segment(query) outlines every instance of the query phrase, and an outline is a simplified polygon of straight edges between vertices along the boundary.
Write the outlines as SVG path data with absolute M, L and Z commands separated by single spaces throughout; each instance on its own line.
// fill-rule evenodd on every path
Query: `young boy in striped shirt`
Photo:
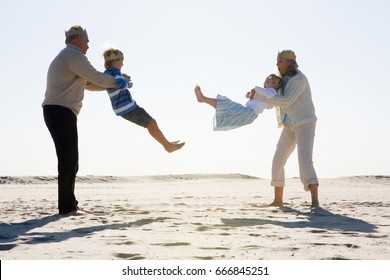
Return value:
M 177 141 L 173 142 L 168 141 L 160 130 L 155 120 L 142 108 L 138 106 L 136 102 L 132 97 L 128 88 L 131 88 L 133 84 L 128 76 L 121 73 L 124 57 L 121 51 L 117 49 L 108 49 L 103 53 L 106 71 L 104 72 L 113 76 L 118 85 L 118 87 L 107 89 L 107 91 L 111 101 L 112 107 L 116 115 L 123 117 L 125 119 L 143 127 L 147 128 L 150 135 L 154 138 L 163 146 L 166 151 L 170 153 L 180 149 L 184 146 L 184 142 Z

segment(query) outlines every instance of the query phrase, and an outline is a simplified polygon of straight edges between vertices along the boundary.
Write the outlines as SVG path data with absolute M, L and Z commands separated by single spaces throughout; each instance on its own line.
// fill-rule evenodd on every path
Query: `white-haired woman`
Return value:
M 272 169 L 272 180 L 271 185 L 274 186 L 274 200 L 271 204 L 271 206 L 283 207 L 283 192 L 285 184 L 285 176 L 284 167 L 289 157 L 297 146 L 298 154 L 300 178 L 305 190 L 311 192 L 311 207 L 319 207 L 318 190 L 319 182 L 313 164 L 312 156 L 316 124 L 317 119 L 313 102 L 309 83 L 305 75 L 299 71 L 295 53 L 290 50 L 284 50 L 278 53 L 277 60 L 277 66 L 281 76 L 283 77 L 283 86 L 279 91 L 279 95 L 269 98 L 264 97 L 260 92 L 256 92 L 256 89 L 252 89 L 251 96 L 273 105 L 277 107 L 277 117 L 279 126 L 283 128 L 273 160 Z

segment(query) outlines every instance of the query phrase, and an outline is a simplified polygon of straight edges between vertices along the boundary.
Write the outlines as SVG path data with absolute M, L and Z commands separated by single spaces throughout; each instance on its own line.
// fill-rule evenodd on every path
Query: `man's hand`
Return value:
M 122 73 L 123 77 L 128 81 L 131 81 L 131 77 L 129 75 Z

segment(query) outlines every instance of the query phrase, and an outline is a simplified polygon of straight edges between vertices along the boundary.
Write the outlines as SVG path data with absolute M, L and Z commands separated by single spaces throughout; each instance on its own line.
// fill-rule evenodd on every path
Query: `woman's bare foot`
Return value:
M 320 205 L 318 197 L 318 188 L 319 184 L 312 184 L 310 185 L 309 186 L 309 191 L 310 189 L 312 203 L 311 204 L 311 208 L 319 208 L 320 206 Z
M 274 201 L 268 206 L 271 207 L 283 207 L 283 192 L 284 188 L 282 187 L 274 187 Z
M 204 102 L 205 98 L 205 96 L 203 94 L 199 85 L 196 85 L 194 91 L 196 95 L 197 101 L 201 103 Z
M 180 141 L 174 141 L 176 142 L 171 142 L 165 147 L 164 147 L 167 152 L 170 153 L 171 153 L 180 149 L 185 145 L 185 142 L 181 143 L 178 142 Z
M 283 207 L 283 202 L 275 201 L 274 201 L 267 207 Z

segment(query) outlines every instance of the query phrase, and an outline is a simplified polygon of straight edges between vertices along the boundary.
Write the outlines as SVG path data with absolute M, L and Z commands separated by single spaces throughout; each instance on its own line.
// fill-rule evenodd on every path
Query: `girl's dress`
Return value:
M 266 109 L 269 109 L 273 107 L 273 105 L 268 104 L 258 99 L 254 98 L 248 101 L 245 106 L 233 101 L 226 97 L 221 95 L 217 95 L 217 101 L 216 112 L 214 118 L 214 131 L 223 131 L 230 130 L 246 125 L 251 124 L 257 117 L 261 113 Z M 256 90 L 260 90 L 262 94 L 268 98 L 277 95 L 276 91 L 271 88 L 263 89 L 265 88 L 256 87 Z

